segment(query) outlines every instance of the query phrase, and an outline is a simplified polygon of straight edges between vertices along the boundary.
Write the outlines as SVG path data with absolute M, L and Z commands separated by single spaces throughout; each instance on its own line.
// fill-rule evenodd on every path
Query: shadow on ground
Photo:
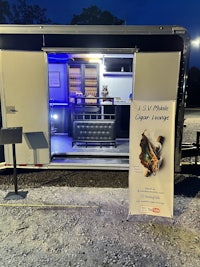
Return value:
M 19 187 L 29 187 L 52 186 L 60 186 L 83 187 L 99 187 L 124 188 L 128 188 L 128 171 L 107 171 L 87 170 L 89 171 L 83 170 L 75 170 L 71 171 L 63 170 L 35 170 L 33 171 L 23 170 L 19 169 L 17 173 L 18 183 Z M 0 174 L 0 184 L 1 188 L 7 186 L 11 185 L 13 182 L 13 174 L 11 170 L 7 170 Z
M 17 173 L 18 185 L 20 189 L 26 190 L 26 188 L 37 187 L 46 186 L 44 187 L 52 186 L 87 187 L 115 188 L 128 188 L 128 171 L 112 171 L 82 170 L 73 170 L 68 171 L 64 170 L 24 170 L 20 169 Z M 174 194 L 189 197 L 200 197 L 200 177 L 192 175 L 187 175 L 184 179 L 174 185 Z M 9 189 L 13 188 L 13 174 L 12 170 L 7 170 L 0 173 L 0 185 L 1 189 Z
M 174 190 L 175 195 L 182 195 L 188 197 L 200 197 L 200 178 L 196 177 L 187 177 L 182 181 L 175 185 Z

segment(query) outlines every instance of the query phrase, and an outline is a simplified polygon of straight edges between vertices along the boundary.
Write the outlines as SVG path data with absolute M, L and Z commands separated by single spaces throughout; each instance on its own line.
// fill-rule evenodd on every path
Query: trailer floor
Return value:
M 129 150 L 129 139 L 116 139 L 116 146 L 110 143 L 101 144 L 99 143 L 75 143 L 73 147 L 72 144 L 72 138 L 67 135 L 61 134 L 57 134 L 59 135 L 52 135 L 51 138 L 51 155 L 65 155 L 63 154 L 70 155 L 109 155 L 120 156 L 125 155 L 123 156 L 128 156 Z

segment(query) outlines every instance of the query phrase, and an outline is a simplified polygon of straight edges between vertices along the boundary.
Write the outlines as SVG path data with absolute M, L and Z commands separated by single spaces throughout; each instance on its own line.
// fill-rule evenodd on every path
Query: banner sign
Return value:
M 174 178 L 174 144 L 175 106 L 175 101 L 141 101 L 133 100 L 131 104 L 130 140 L 129 151 L 130 156 L 129 160 L 130 164 L 129 171 L 129 192 L 130 198 L 129 211 L 129 215 L 136 215 L 143 214 L 156 216 L 173 217 Z

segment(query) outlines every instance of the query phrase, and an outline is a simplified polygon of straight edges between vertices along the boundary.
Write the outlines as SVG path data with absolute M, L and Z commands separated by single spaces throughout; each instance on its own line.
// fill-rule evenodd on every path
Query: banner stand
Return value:
M 166 218 L 173 218 L 174 209 L 173 205 L 174 197 L 174 138 L 175 116 L 175 101 L 171 100 L 148 101 L 134 100 L 131 104 L 131 115 L 130 132 L 129 163 L 129 212 L 127 220 L 130 221 L 146 221 L 150 222 L 160 220 L 166 222 Z
M 17 169 L 16 166 L 16 149 L 15 144 L 18 143 L 22 143 L 22 127 L 15 127 L 11 128 L 2 128 L 0 131 L 0 144 L 3 145 L 8 144 L 12 144 L 12 148 L 13 164 L 13 176 L 14 188 L 14 192 L 9 192 L 4 199 L 7 200 L 18 200 L 26 198 L 28 191 L 23 191 L 19 192 L 18 189 Z

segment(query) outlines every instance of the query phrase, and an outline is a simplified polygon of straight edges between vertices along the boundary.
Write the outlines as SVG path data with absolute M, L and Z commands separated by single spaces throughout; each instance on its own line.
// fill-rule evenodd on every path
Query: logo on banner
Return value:
M 153 213 L 151 212 L 159 214 L 160 212 L 160 208 L 156 207 L 142 206 L 141 207 L 141 212 L 144 213 Z

